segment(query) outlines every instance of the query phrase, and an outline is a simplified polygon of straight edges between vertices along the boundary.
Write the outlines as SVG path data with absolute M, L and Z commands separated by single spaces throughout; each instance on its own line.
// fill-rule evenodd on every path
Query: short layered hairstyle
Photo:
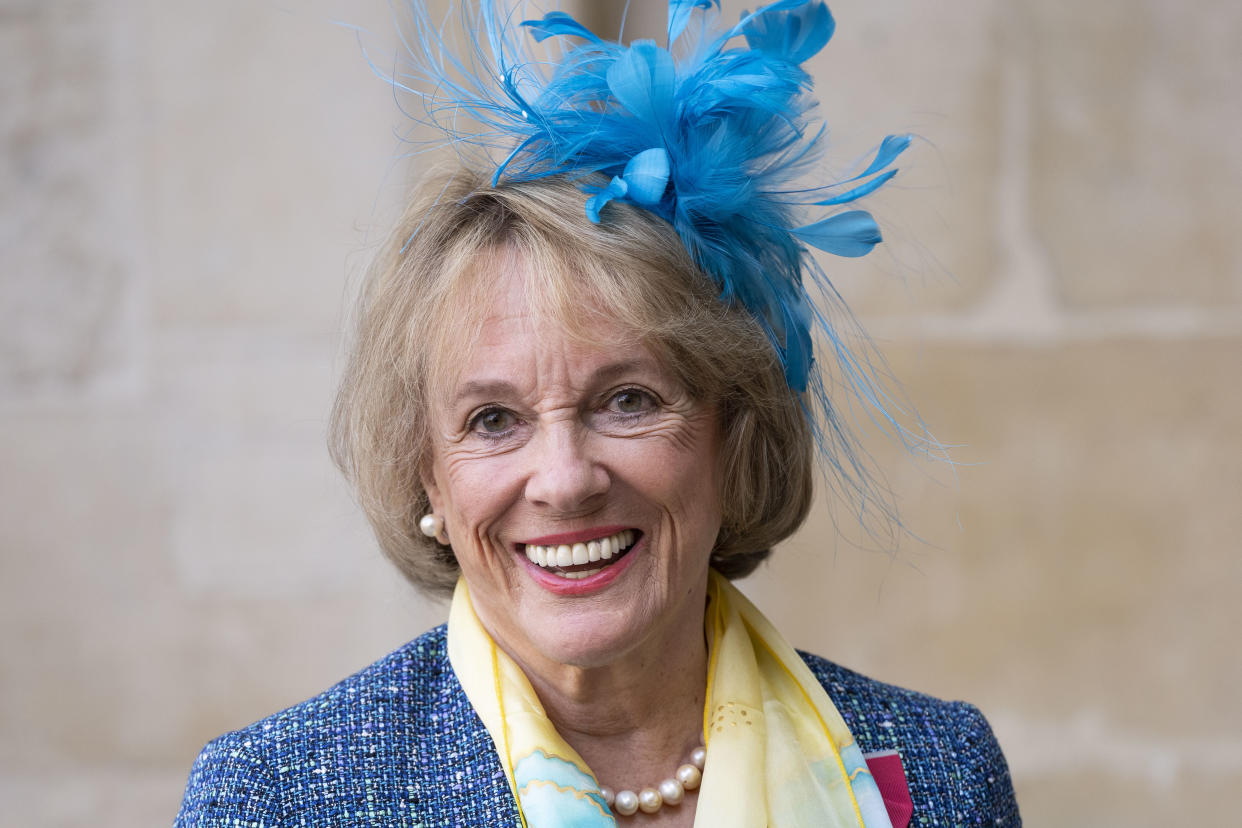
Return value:
M 426 178 L 366 276 L 354 316 L 348 357 L 333 410 L 329 437 L 332 457 L 354 487 L 383 552 L 413 584 L 430 593 L 448 594 L 459 576 L 453 550 L 420 533 L 418 520 L 431 509 L 421 478 L 430 465 L 432 396 L 447 388 L 461 354 L 477 337 L 492 291 L 487 264 L 508 248 L 520 255 L 526 266 L 526 289 L 532 312 L 584 342 L 592 342 L 592 322 L 604 318 L 643 345 L 677 378 L 692 397 L 716 407 L 721 431 L 722 521 L 710 564 L 729 579 L 748 575 L 805 520 L 813 498 L 815 443 L 803 401 L 786 383 L 780 361 L 759 324 L 742 307 L 722 302 L 717 287 L 693 262 L 673 227 L 655 215 L 625 202 L 609 204 L 599 225 L 584 216 L 582 182 L 556 177 L 493 186 L 481 174 L 459 170 Z

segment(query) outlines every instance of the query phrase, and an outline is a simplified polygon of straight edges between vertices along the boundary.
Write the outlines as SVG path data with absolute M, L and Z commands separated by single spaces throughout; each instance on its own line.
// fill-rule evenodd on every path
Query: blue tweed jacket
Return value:
M 409 826 L 465 828 L 471 826 L 520 826 L 518 814 L 492 740 L 467 699 L 447 657 L 445 628 L 440 626 L 313 699 L 208 743 L 193 767 L 175 828 L 274 828 L 278 826 Z M 1019 828 L 1020 822 L 1007 765 L 987 722 L 974 706 L 944 701 L 876 682 L 812 655 L 802 656 L 830 695 L 864 752 L 893 749 L 901 754 L 914 806 L 913 826 L 981 826 Z

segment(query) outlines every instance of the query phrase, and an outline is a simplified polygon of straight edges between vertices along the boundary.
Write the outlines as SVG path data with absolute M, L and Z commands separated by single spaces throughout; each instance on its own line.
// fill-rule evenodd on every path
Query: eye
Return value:
M 638 389 L 629 388 L 617 392 L 609 400 L 608 407 L 621 414 L 632 415 L 644 413 L 654 408 L 655 402 L 651 395 Z
M 494 435 L 503 434 L 514 426 L 517 420 L 514 414 L 506 409 L 494 407 L 485 409 L 477 413 L 470 421 L 471 430 L 487 435 Z

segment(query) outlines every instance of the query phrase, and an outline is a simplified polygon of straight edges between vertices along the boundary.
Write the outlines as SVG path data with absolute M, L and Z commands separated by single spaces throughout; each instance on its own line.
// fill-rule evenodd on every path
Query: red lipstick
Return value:
M 604 567 L 594 574 L 580 579 L 569 579 L 561 577 L 530 561 L 523 555 L 518 555 L 518 560 L 524 565 L 532 580 L 545 589 L 557 595 L 568 596 L 581 596 L 601 591 L 618 578 L 639 556 L 634 554 L 646 541 L 645 535 L 620 558 Z M 590 536 L 591 540 L 598 536 Z

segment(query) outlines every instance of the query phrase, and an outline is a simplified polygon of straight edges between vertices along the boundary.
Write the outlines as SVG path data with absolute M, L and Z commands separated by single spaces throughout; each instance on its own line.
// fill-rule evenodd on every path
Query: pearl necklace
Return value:
M 601 793 L 609 808 L 623 816 L 630 816 L 641 810 L 649 815 L 659 811 L 664 804 L 677 805 L 681 803 L 687 790 L 693 790 L 699 786 L 706 755 L 705 746 L 699 746 L 691 753 L 690 762 L 679 767 L 674 776 L 664 780 L 655 788 L 644 788 L 636 794 L 630 790 L 621 790 L 614 793 L 609 787 L 601 787 Z

